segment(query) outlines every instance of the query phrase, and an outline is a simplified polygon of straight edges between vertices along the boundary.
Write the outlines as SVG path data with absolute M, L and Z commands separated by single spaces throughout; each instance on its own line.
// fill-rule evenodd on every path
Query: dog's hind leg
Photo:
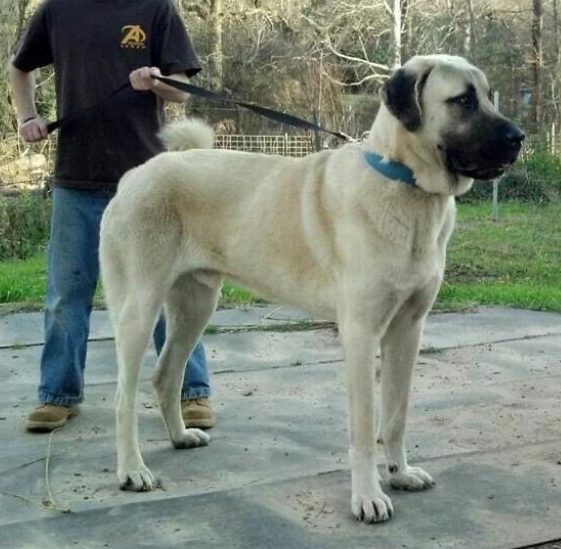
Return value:
M 379 435 L 384 448 L 390 484 L 394 488 L 414 491 L 429 488 L 435 484 L 431 476 L 420 467 L 410 467 L 407 462 L 404 438 L 412 371 L 417 358 L 425 318 L 432 303 L 435 291 L 431 290 L 420 292 L 407 301 L 392 320 L 381 344 L 382 356 L 382 415 Z
M 118 370 L 118 382 L 116 398 L 116 434 L 118 467 L 117 473 L 121 488 L 139 491 L 153 489 L 153 476 L 144 463 L 140 451 L 138 435 L 138 423 L 136 407 L 140 365 L 149 341 L 149 337 L 161 304 L 153 291 L 133 284 L 127 271 L 127 265 L 133 264 L 132 258 L 127 258 L 119 240 L 114 236 L 118 231 L 107 230 L 102 223 L 102 235 L 100 249 L 100 260 L 105 297 L 115 336 Z M 110 215 L 111 203 L 105 213 Z
M 166 340 L 158 362 L 157 370 L 153 378 L 153 383 L 159 399 L 161 413 L 172 443 L 175 448 L 187 448 L 206 445 L 211 437 L 200 429 L 186 429 L 181 414 L 181 390 L 186 361 L 202 334 L 216 306 L 222 280 L 219 275 L 209 274 L 185 273 L 178 278 L 172 286 L 165 298 Z
M 122 489 L 141 491 L 151 490 L 153 486 L 153 476 L 143 461 L 139 445 L 137 408 L 137 393 L 140 367 L 161 305 L 160 301 L 143 288 L 137 287 L 135 292 L 127 291 L 114 324 L 118 366 L 119 370 L 116 409 L 116 428 L 118 463 L 118 478 Z

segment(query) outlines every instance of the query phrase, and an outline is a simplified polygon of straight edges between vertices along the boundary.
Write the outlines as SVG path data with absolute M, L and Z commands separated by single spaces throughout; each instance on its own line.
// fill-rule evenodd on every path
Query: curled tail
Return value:
M 193 118 L 189 118 L 170 123 L 165 125 L 160 133 L 160 137 L 169 151 L 177 151 L 193 149 L 206 149 L 213 148 L 214 140 L 214 132 L 211 126 L 199 119 Z

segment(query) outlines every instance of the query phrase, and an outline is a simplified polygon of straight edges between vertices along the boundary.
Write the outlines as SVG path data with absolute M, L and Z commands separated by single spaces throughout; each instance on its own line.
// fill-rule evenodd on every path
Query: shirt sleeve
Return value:
M 49 36 L 49 30 L 47 10 L 48 8 L 47 3 L 43 3 L 38 9 L 33 16 L 28 27 L 18 45 L 12 63 L 18 69 L 25 72 L 29 72 L 41 67 L 51 64 L 53 60 L 51 44 Z
M 168 0 L 165 4 L 165 8 L 159 20 L 157 27 L 158 34 L 155 41 L 155 55 L 154 64 L 160 68 L 162 74 L 166 75 L 182 73 L 186 73 L 188 77 L 195 75 L 201 70 L 200 63 L 186 28 L 184 24 L 172 3 Z

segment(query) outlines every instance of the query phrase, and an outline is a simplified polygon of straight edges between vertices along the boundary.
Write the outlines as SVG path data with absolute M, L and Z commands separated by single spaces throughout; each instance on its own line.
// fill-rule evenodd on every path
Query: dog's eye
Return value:
M 464 108 L 472 109 L 477 107 L 477 99 L 470 93 L 466 93 L 455 97 L 448 99 L 448 103 L 460 106 Z
M 451 99 L 451 102 L 462 105 L 468 105 L 470 101 L 470 97 L 466 94 L 459 96 Z

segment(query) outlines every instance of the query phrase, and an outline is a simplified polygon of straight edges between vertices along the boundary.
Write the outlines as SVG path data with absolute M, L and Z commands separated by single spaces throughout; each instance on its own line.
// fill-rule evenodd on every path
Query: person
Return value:
M 81 113 L 59 129 L 53 188 L 53 205 L 48 253 L 48 280 L 45 309 L 45 344 L 42 351 L 38 394 L 39 406 L 27 416 L 26 427 L 29 431 L 45 432 L 60 427 L 77 414 L 83 398 L 85 364 L 91 309 L 99 273 L 98 250 L 100 221 L 105 208 L 114 194 L 120 177 L 128 170 L 162 151 L 157 133 L 162 122 L 164 101 L 183 102 L 187 95 L 151 77 L 162 74 L 184 81 L 200 71 L 199 62 L 186 29 L 171 0 L 46 0 L 35 13 L 10 63 L 10 82 L 18 119 L 20 136 L 29 143 L 47 138 L 47 124 L 36 111 L 34 70 L 50 64 L 54 67 L 58 117 Z M 209 375 L 203 346 L 199 342 L 188 361 L 182 391 L 182 412 L 187 427 L 209 428 L 214 425 L 215 419 L 209 399 Z M 161 317 L 154 330 L 154 342 L 158 353 L 165 342 L 165 319 Z M 121 85 L 127 82 L 131 85 L 104 101 Z

